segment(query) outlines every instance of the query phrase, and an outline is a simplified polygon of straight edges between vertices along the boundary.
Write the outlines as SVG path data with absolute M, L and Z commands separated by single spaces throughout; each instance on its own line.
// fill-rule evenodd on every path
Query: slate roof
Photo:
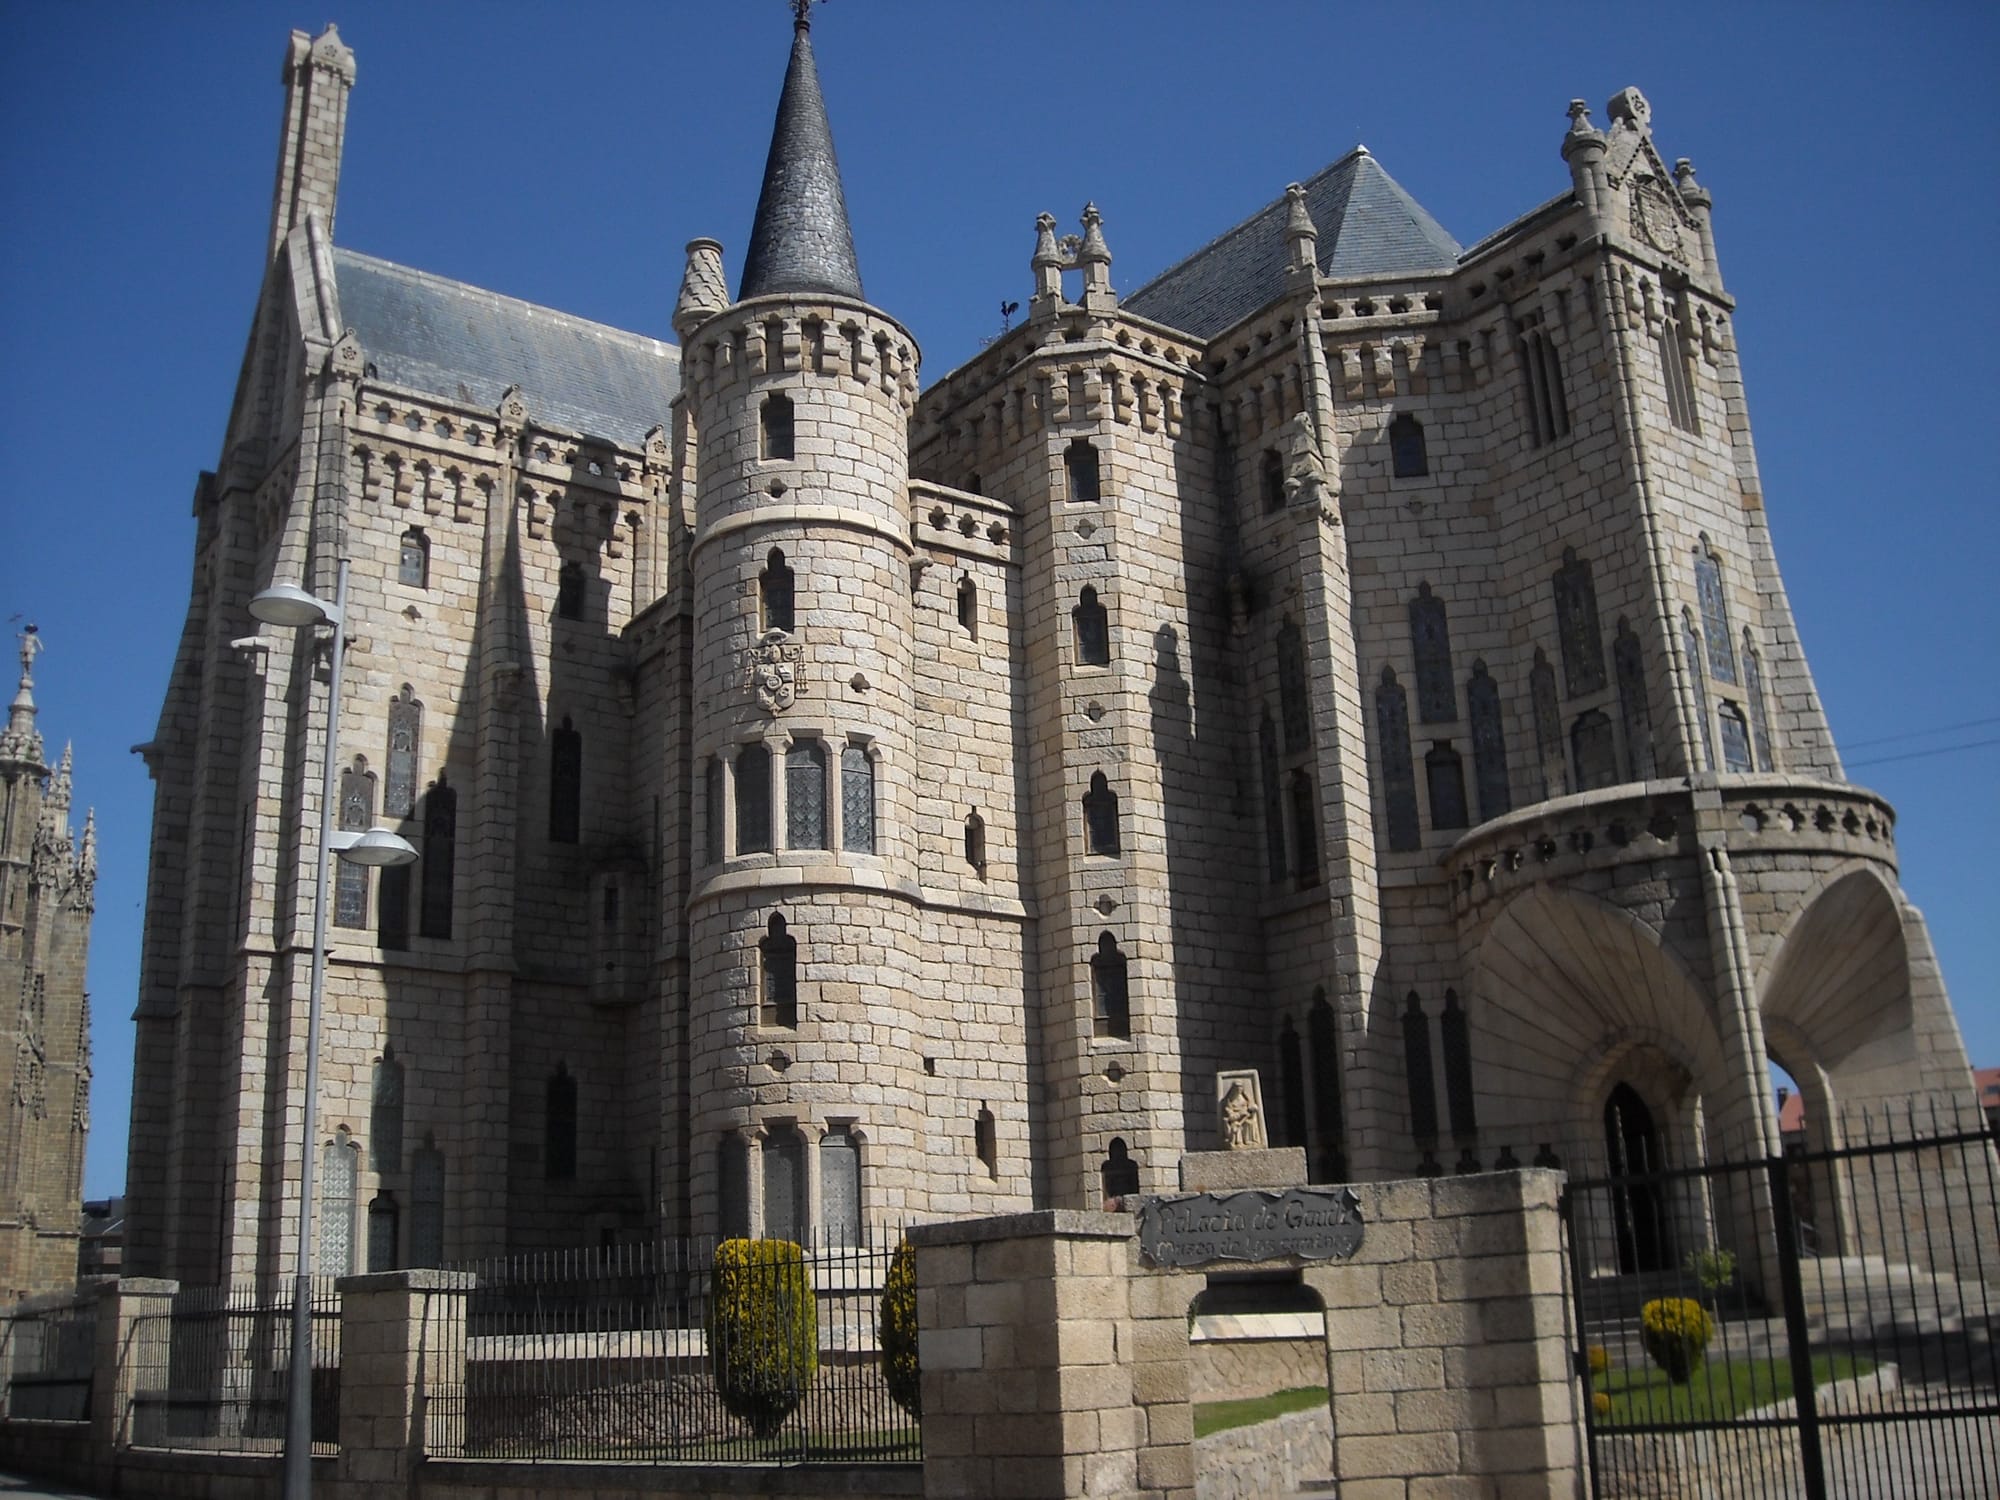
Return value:
M 739 300 L 775 293 L 829 293 L 862 300 L 862 288 L 836 155 L 810 41 L 809 23 L 802 17 L 795 32 L 740 285 Z
M 495 407 L 508 385 L 519 385 L 532 418 L 551 426 L 637 446 L 650 428 L 667 423 L 669 405 L 680 388 L 680 351 L 674 345 L 337 247 L 332 251 L 341 321 L 360 340 L 364 358 L 381 380 L 478 407 Z
M 1320 272 L 1331 277 L 1378 277 L 1449 271 L 1457 265 L 1462 247 L 1360 146 L 1304 182 L 1308 209 L 1317 229 Z M 1281 196 L 1198 251 L 1120 299 L 1122 309 L 1202 338 L 1215 336 L 1285 292 L 1287 200 Z

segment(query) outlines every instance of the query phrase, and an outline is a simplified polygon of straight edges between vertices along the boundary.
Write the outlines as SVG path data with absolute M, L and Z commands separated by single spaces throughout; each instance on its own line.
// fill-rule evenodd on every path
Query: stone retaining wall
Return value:
M 1327 1475 L 1332 1465 L 1332 1423 L 1330 1409 L 1323 1406 L 1242 1428 L 1215 1433 L 1195 1440 L 1196 1500 L 1267 1500 L 1292 1493 L 1302 1481 Z

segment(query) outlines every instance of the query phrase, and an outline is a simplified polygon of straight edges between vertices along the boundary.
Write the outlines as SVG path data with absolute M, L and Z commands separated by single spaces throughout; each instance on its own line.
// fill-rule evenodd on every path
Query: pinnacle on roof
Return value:
M 863 294 L 835 151 L 810 41 L 809 3 L 795 3 L 795 32 L 739 290 L 739 300 L 775 293 L 825 293 L 861 299 Z
M 7 727 L 0 735 L 0 762 L 29 767 L 39 774 L 45 772 L 42 743 L 36 727 L 36 707 L 33 696 L 32 661 L 42 648 L 35 625 L 29 623 L 19 636 L 21 670 L 18 690 L 11 704 Z

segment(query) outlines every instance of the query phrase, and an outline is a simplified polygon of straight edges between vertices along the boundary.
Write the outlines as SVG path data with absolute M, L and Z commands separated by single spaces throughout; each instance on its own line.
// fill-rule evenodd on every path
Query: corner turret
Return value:
M 1562 141 L 1562 154 L 1570 169 L 1577 197 L 1594 221 L 1600 220 L 1606 188 L 1603 163 L 1608 146 L 1606 137 L 1591 125 L 1587 101 L 1577 97 L 1569 103 L 1570 128 Z

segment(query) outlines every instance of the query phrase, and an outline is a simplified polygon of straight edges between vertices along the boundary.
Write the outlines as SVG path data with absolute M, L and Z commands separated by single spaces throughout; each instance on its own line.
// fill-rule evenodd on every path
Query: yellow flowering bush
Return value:
M 802 1249 L 790 1241 L 733 1239 L 718 1244 L 715 1254 L 707 1332 L 711 1366 L 723 1403 L 761 1438 L 775 1432 L 798 1405 L 817 1372 L 817 1313 Z
M 1686 1384 L 1702 1358 L 1714 1332 L 1713 1320 L 1698 1301 L 1682 1298 L 1664 1298 L 1646 1302 L 1641 1309 L 1642 1340 L 1648 1354 L 1676 1384 Z

